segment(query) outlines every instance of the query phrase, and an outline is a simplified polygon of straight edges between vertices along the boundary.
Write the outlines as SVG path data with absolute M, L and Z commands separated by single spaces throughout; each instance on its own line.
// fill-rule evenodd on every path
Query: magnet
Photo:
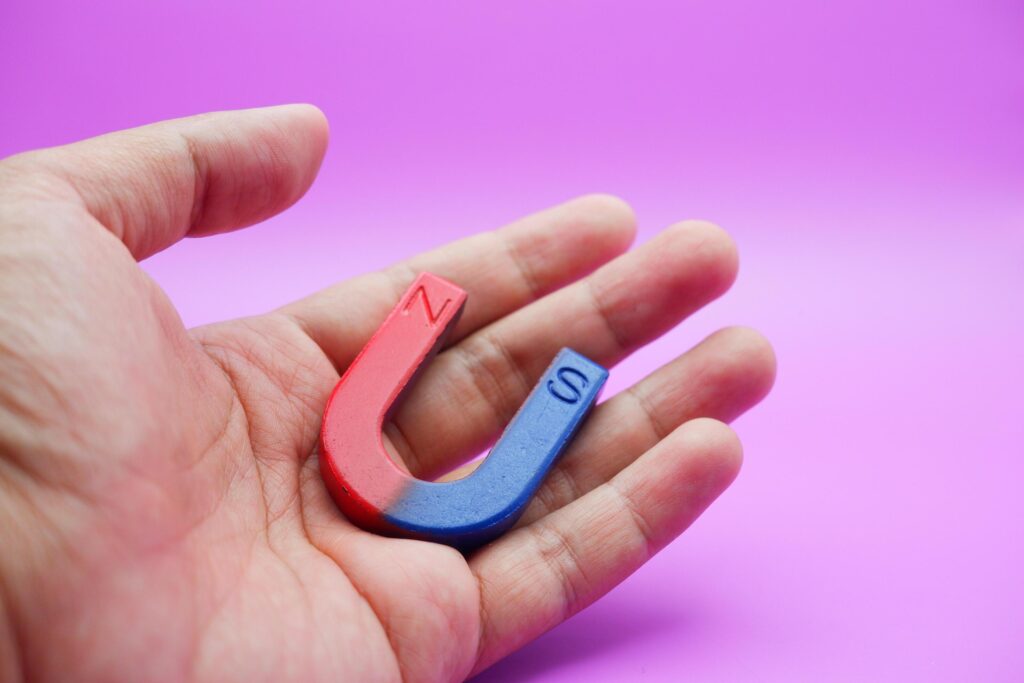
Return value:
M 393 462 L 383 446 L 382 427 L 419 375 L 440 348 L 462 312 L 467 296 L 461 288 L 433 274 L 421 273 L 338 382 L 328 402 L 321 432 L 320 470 L 326 486 L 345 516 L 361 527 L 381 534 L 440 542 L 467 551 L 488 542 L 514 525 L 547 473 L 568 445 L 597 399 L 608 376 L 607 370 L 570 349 L 561 349 L 481 465 L 466 478 L 447 482 L 429 482 L 414 478 Z

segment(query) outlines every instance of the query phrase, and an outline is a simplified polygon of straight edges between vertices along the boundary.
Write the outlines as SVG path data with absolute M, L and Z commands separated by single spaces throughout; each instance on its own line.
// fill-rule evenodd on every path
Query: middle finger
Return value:
M 673 226 L 639 248 L 613 260 L 588 277 L 562 289 L 482 329 L 440 354 L 426 371 L 420 383 L 386 428 L 386 435 L 413 475 L 425 479 L 434 479 L 486 448 L 507 424 L 558 350 L 567 345 L 603 365 L 611 365 L 665 332 L 728 289 L 735 277 L 737 263 L 734 245 L 723 230 L 705 222 L 686 222 Z

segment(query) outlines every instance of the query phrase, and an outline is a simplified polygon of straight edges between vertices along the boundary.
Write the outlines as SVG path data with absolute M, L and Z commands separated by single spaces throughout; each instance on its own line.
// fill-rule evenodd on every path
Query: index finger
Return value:
M 481 327 L 516 310 L 554 290 L 580 278 L 627 250 L 635 235 L 635 219 L 631 208 L 619 198 L 591 194 L 518 220 L 505 227 L 463 239 L 378 272 L 348 280 L 280 309 L 281 313 L 293 318 L 327 355 L 340 370 L 353 359 L 419 272 L 428 271 L 451 281 L 469 293 L 467 305 L 449 341 L 454 342 Z

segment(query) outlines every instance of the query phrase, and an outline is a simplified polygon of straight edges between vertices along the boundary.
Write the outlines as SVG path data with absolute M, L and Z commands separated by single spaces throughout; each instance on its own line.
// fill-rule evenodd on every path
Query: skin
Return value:
M 726 423 L 764 398 L 774 380 L 774 354 L 760 334 L 742 327 L 722 330 L 597 408 L 514 530 L 469 557 L 431 543 L 377 537 L 348 524 L 323 488 L 315 461 L 322 407 L 337 380 L 417 272 L 429 270 L 467 289 L 470 301 L 451 341 L 425 374 L 385 434 L 394 456 L 420 478 L 438 478 L 492 443 L 559 347 L 569 346 L 610 367 L 726 291 L 738 268 L 735 247 L 723 230 L 704 222 L 680 222 L 630 252 L 635 219 L 623 201 L 605 196 L 584 197 L 338 285 L 265 315 L 186 330 L 169 300 L 136 262 L 186 237 L 212 234 L 259 222 L 294 203 L 313 181 L 327 145 L 327 122 L 316 108 L 298 105 L 188 117 L 0 161 L 0 667 L 0 680 L 79 681 L 437 681 L 462 680 L 522 646 L 602 596 L 688 527 L 738 474 L 741 446 Z

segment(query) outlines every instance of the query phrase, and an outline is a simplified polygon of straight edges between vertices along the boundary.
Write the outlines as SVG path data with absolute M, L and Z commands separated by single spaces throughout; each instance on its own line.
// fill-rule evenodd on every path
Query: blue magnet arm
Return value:
M 415 480 L 385 512 L 385 520 L 415 537 L 455 546 L 463 550 L 470 550 L 491 540 L 510 528 L 521 515 L 546 474 L 557 461 L 595 403 L 608 376 L 606 369 L 568 348 L 560 351 L 509 424 L 502 436 L 478 469 L 464 479 L 439 483 Z

